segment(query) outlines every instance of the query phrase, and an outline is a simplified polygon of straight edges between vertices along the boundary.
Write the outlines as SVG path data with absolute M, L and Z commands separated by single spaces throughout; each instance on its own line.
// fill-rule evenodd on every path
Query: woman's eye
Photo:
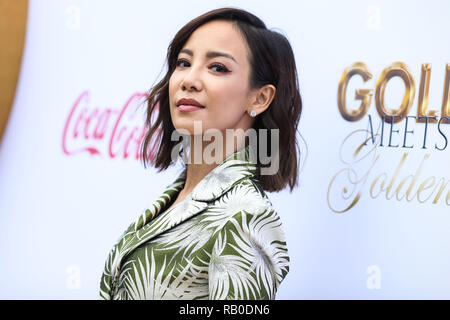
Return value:
M 230 72 L 227 68 L 220 64 L 213 64 L 210 69 L 217 68 L 215 71 L 217 72 L 224 73 Z M 176 66 L 184 67 L 188 67 L 189 66 L 189 62 L 184 59 L 179 59 L 176 64 Z M 186 64 L 187 65 L 182 65 L 182 64 Z
M 226 73 L 230 71 L 225 67 L 219 64 L 215 64 L 210 68 L 216 68 L 216 67 L 218 68 L 218 72 Z M 223 71 L 220 71 L 221 70 Z
M 178 66 L 182 63 L 187 63 L 187 61 L 183 59 L 180 59 L 178 60 L 176 65 Z

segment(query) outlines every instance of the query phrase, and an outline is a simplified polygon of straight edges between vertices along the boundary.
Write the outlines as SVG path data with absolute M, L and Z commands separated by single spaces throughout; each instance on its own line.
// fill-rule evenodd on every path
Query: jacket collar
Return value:
M 205 207 L 197 202 L 210 202 L 220 197 L 232 187 L 235 183 L 244 178 L 256 176 L 257 167 L 254 149 L 249 144 L 226 157 L 222 162 L 208 173 L 193 189 L 187 200 L 200 207 Z M 137 231 L 163 211 L 162 209 L 167 207 L 166 204 L 173 202 L 183 188 L 186 180 L 187 168 L 185 168 L 172 183 L 168 185 L 162 195 L 156 200 L 154 204 L 141 215 L 134 224 L 133 231 Z
M 227 157 L 216 167 L 207 174 L 194 188 L 191 196 L 193 200 L 203 201 L 208 202 L 217 199 L 230 189 L 237 181 L 247 177 L 255 176 L 257 167 L 256 162 L 252 162 L 253 153 L 250 144 L 240 149 Z M 185 182 L 186 172 L 186 168 L 180 175 Z
M 252 147 L 250 146 L 245 146 L 227 157 L 204 177 L 182 203 L 178 204 L 168 215 L 164 215 L 164 211 L 168 204 L 173 202 L 184 187 L 186 176 L 186 167 L 173 182 L 168 185 L 162 195 L 147 209 L 143 213 L 135 222 L 131 224 L 117 245 L 115 257 L 112 267 L 112 273 L 113 283 L 115 283 L 119 274 L 120 267 L 125 256 L 138 246 L 148 241 L 192 217 L 207 209 L 209 202 L 218 198 L 232 188 L 235 183 L 242 179 L 255 176 L 257 167 Z M 161 215 L 162 217 L 155 219 L 156 217 Z

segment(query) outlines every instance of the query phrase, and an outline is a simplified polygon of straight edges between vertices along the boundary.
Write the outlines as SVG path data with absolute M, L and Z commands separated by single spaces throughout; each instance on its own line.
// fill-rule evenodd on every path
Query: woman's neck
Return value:
M 231 140 L 223 139 L 225 141 L 217 141 L 213 139 L 213 141 L 201 141 L 201 136 L 190 136 L 190 143 L 186 176 L 185 184 L 183 189 L 183 193 L 186 194 L 190 193 L 201 180 L 210 172 L 227 158 L 227 157 L 243 147 L 245 142 L 242 138 L 235 137 Z

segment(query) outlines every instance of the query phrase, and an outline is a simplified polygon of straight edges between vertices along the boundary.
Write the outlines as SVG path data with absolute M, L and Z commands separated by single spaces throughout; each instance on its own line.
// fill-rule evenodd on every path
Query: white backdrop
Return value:
M 302 144 L 304 164 L 298 190 L 268 194 L 284 223 L 291 261 L 290 272 L 278 291 L 277 299 L 335 299 L 450 298 L 450 235 L 449 184 L 444 185 L 439 201 L 432 203 L 437 191 L 425 201 L 434 189 L 423 191 L 422 197 L 398 200 L 378 192 L 383 178 L 389 184 L 402 157 L 408 153 L 390 193 L 406 176 L 416 174 L 422 160 L 426 156 L 413 191 L 423 182 L 449 178 L 450 149 L 436 150 L 435 144 L 442 148 L 450 135 L 449 125 L 428 124 L 427 149 L 422 149 L 424 125 L 410 120 L 408 142 L 413 148 L 378 147 L 378 158 L 364 184 L 358 185 L 359 202 L 344 214 L 332 211 L 350 203 L 342 198 L 352 190 L 348 180 L 340 174 L 332 185 L 332 178 L 341 170 L 349 167 L 340 158 L 341 146 L 347 135 L 356 130 L 367 128 L 368 116 L 356 122 L 345 121 L 338 110 L 337 89 L 344 70 L 359 61 L 366 64 L 373 78 L 364 83 L 359 76 L 352 78 L 347 89 L 347 104 L 350 109 L 357 109 L 361 102 L 354 99 L 356 89 L 374 89 L 381 72 L 397 60 L 406 63 L 414 79 L 416 91 L 409 115 L 416 116 L 422 63 L 432 64 L 428 108 L 441 111 L 446 63 L 450 63 L 450 44 L 448 40 L 450 1 L 204 1 L 88 1 L 30 0 L 25 48 L 16 98 L 0 149 L 0 299 L 97 299 L 101 274 L 107 254 L 121 233 L 164 189 L 178 174 L 179 166 L 159 174 L 152 168 L 145 170 L 135 156 L 143 115 L 143 106 L 134 113 L 141 95 L 161 78 L 168 44 L 178 30 L 191 19 L 211 9 L 229 5 L 249 10 L 266 22 L 267 26 L 286 34 L 295 52 L 304 107 L 300 127 L 308 149 Z M 405 89 L 399 77 L 390 80 L 385 93 L 385 103 L 394 109 L 400 105 Z M 395 125 L 392 144 L 403 144 L 404 121 Z M 371 157 L 367 157 L 354 171 L 360 179 L 369 170 Z M 368 112 L 377 128 L 380 121 L 373 98 Z M 354 151 L 354 145 L 344 145 L 352 149 L 342 151 L 344 160 Z

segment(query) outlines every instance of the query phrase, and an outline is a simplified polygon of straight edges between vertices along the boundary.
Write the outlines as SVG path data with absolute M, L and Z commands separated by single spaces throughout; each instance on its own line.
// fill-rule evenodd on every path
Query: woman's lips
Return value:
M 176 108 L 180 111 L 183 112 L 188 112 L 200 110 L 205 108 L 204 107 L 200 107 L 191 105 L 180 105 Z

